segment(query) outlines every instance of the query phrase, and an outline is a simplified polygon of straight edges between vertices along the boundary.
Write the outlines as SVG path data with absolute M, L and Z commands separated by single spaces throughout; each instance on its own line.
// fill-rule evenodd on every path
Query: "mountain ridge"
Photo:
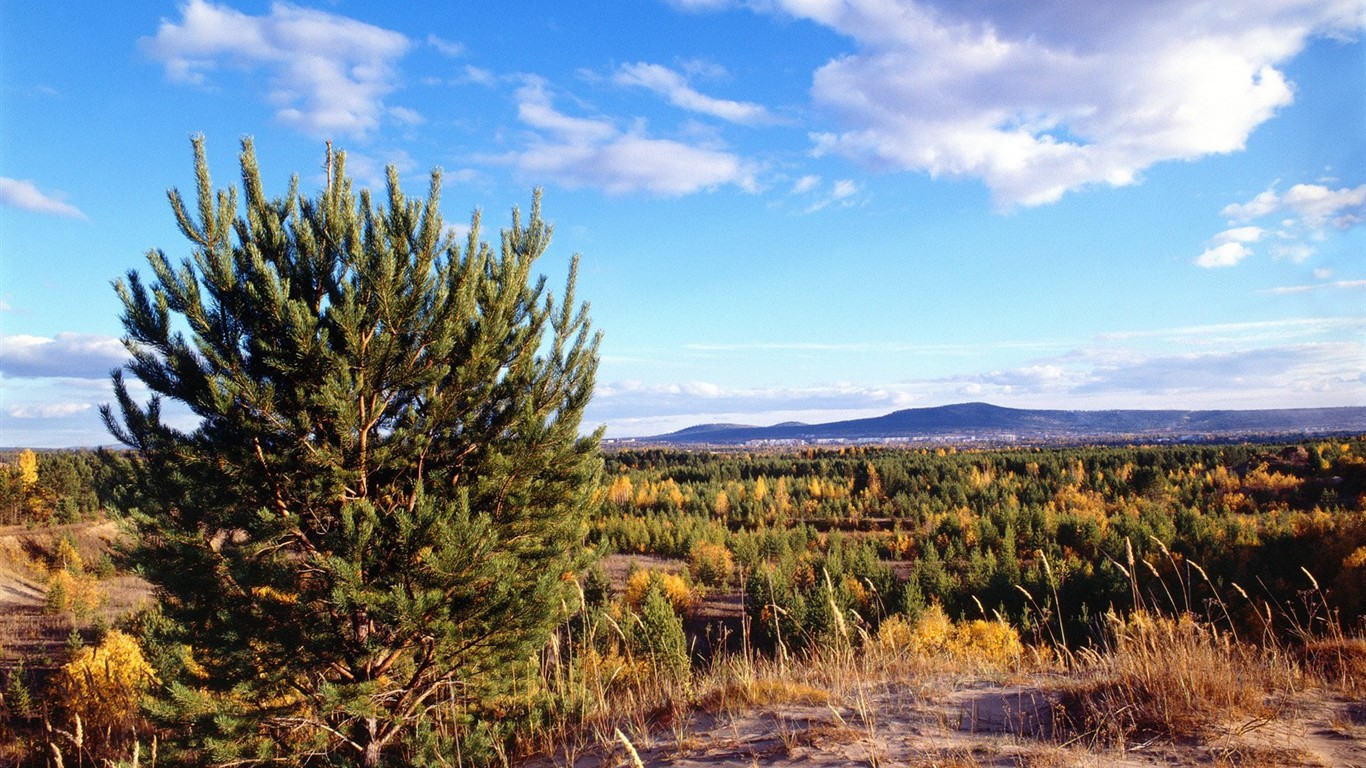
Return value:
M 947 405 L 897 410 L 882 416 L 812 424 L 789 422 L 768 426 L 725 423 L 695 425 L 666 434 L 612 441 L 653 444 L 698 445 L 734 445 L 775 443 L 904 442 L 959 442 L 1037 443 L 1134 438 L 1185 441 L 1257 436 L 1262 437 L 1366 432 L 1366 406 L 1274 409 L 1145 410 L 1137 409 L 1078 410 L 1009 408 L 980 401 Z

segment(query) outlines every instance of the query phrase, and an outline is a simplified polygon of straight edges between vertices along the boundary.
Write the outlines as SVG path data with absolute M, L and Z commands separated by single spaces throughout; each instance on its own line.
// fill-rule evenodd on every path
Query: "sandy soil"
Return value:
M 1335 699 L 1319 693 L 1286 704 L 1282 716 L 1271 722 L 1230 722 L 1205 739 L 1180 744 L 1144 743 L 1115 746 L 1071 742 L 1052 732 L 1050 714 L 1054 699 L 1048 678 L 1010 683 L 943 678 L 920 682 L 867 684 L 830 705 L 785 705 L 715 713 L 700 711 L 664 718 L 649 728 L 635 728 L 574 756 L 572 763 L 565 754 L 538 757 L 525 764 L 533 767 L 574 765 L 578 768 L 636 765 L 630 750 L 634 750 L 643 766 L 690 768 L 734 765 L 815 768 L 844 765 L 1065 768 L 1093 766 L 1136 768 L 1182 765 L 1366 768 L 1366 702 Z

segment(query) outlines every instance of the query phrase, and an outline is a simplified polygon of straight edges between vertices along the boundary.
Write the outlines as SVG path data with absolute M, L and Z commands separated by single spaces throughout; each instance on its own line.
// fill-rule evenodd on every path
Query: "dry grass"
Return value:
M 696 705 L 700 710 L 711 713 L 733 712 L 743 709 L 792 704 L 823 706 L 832 701 L 829 692 L 808 684 L 777 678 L 765 678 L 718 683 L 710 686 L 697 700 Z
M 1277 715 L 1268 703 L 1270 693 L 1294 690 L 1296 671 L 1279 656 L 1237 643 L 1188 615 L 1174 618 L 1139 612 L 1126 619 L 1110 618 L 1113 639 L 1108 649 L 1080 654 L 1074 681 L 1065 688 L 1060 706 L 1061 724 L 1076 734 L 1107 744 L 1121 745 L 1139 740 L 1177 741 L 1207 736 L 1217 726 L 1236 721 L 1248 728 Z
M 1348 696 L 1357 697 L 1366 696 L 1366 640 L 1341 637 L 1334 637 L 1328 639 L 1311 641 L 1305 644 L 1300 651 L 1301 662 L 1305 673 L 1314 681 L 1339 690 Z

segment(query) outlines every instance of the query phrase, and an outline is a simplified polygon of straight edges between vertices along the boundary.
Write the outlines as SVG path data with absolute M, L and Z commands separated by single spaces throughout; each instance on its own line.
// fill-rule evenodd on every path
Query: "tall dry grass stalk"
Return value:
M 1140 740 L 1176 740 L 1206 735 L 1217 726 L 1234 722 L 1248 728 L 1276 715 L 1270 694 L 1294 690 L 1296 670 L 1283 654 L 1238 643 L 1191 616 L 1167 617 L 1140 610 L 1126 618 L 1107 616 L 1112 640 L 1102 649 L 1078 652 L 1073 681 L 1064 691 L 1060 705 L 1061 724 L 1073 733 L 1102 743 L 1123 745 Z

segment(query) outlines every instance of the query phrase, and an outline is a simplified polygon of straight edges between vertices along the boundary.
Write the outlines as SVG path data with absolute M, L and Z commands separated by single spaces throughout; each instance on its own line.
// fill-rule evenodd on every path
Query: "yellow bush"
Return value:
M 697 597 L 692 587 L 680 575 L 650 570 L 640 570 L 632 574 L 628 579 L 625 592 L 625 600 L 633 610 L 639 611 L 652 584 L 657 582 L 676 613 L 684 615 L 690 612 L 697 601 Z
M 98 647 L 81 649 L 59 672 L 56 682 L 61 707 L 73 718 L 79 716 L 87 732 L 96 733 L 107 730 L 122 733 L 131 730 L 137 718 L 139 700 L 150 685 L 158 681 L 152 667 L 147 661 L 134 637 L 112 629 Z
M 1023 646 L 1015 629 L 1004 622 L 977 620 L 960 623 L 952 622 L 937 603 L 927 608 L 916 621 L 910 622 L 901 616 L 894 616 L 883 622 L 879 629 L 876 642 L 883 650 L 898 651 L 929 658 L 950 658 L 972 664 L 1006 665 L 1020 658 L 1023 652 Z
M 1345 558 L 1343 562 L 1343 568 L 1349 570 L 1366 569 L 1366 545 L 1356 549 Z
M 100 607 L 108 597 L 91 576 L 85 575 L 76 575 L 65 569 L 54 570 L 49 576 L 45 608 L 48 613 L 60 613 L 68 610 L 78 615 L 86 615 Z
M 1023 647 L 1016 629 L 1001 621 L 989 621 L 977 619 L 957 627 L 956 650 L 965 660 L 998 665 L 1004 665 L 1019 659 L 1023 652 Z
M 723 545 L 699 541 L 691 549 L 689 555 L 689 569 L 694 579 L 708 585 L 722 587 L 730 581 L 735 567 L 734 558 L 731 552 Z

